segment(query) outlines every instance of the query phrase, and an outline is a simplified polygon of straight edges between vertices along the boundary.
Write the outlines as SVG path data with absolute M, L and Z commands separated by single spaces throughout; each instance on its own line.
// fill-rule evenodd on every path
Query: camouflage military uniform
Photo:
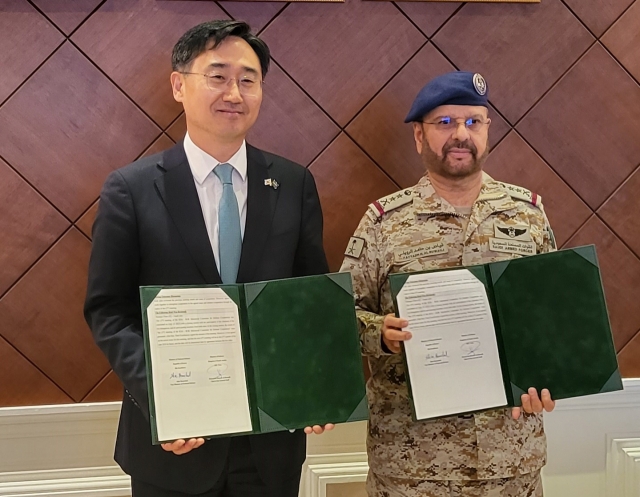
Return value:
M 456 416 L 417 422 L 412 420 L 404 367 L 400 354 L 389 354 L 382 349 L 381 330 L 384 316 L 394 312 L 387 275 L 391 273 L 443 267 L 468 266 L 555 250 L 555 241 L 538 197 L 525 189 L 501 183 L 484 174 L 481 191 L 467 219 L 436 193 L 427 175 L 415 186 L 384 198 L 370 205 L 349 244 L 341 270 L 352 272 L 363 355 L 367 355 L 372 375 L 367 385 L 370 413 L 367 445 L 371 472 L 382 478 L 407 480 L 483 480 L 508 478 L 537 472 L 546 462 L 546 444 L 541 415 L 524 415 L 518 420 L 512 419 L 510 409 L 489 410 L 472 415 Z
M 370 497 L 542 497 L 543 493 L 539 470 L 535 472 L 513 478 L 501 478 L 486 480 L 459 480 L 455 481 L 445 480 L 405 480 L 394 478 L 382 477 L 371 473 L 367 481 L 367 492 Z

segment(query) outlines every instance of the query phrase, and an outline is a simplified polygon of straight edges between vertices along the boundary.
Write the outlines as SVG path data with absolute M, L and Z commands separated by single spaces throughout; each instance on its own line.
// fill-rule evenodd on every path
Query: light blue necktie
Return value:
M 221 279 L 224 284 L 231 284 L 236 282 L 240 259 L 242 242 L 239 209 L 236 196 L 233 188 L 232 179 L 233 167 L 227 163 L 223 163 L 216 166 L 213 171 L 223 184 L 223 192 L 218 207 L 219 239 L 219 267 Z

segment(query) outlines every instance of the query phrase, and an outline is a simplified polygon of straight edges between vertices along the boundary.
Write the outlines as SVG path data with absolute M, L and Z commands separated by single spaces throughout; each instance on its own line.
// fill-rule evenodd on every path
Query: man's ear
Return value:
M 413 128 L 414 136 L 416 147 L 418 154 L 422 153 L 423 142 L 424 138 L 424 128 L 423 123 L 419 122 L 413 122 Z
M 182 102 L 184 98 L 184 79 L 183 75 L 175 71 L 171 73 L 170 78 L 172 89 L 174 99 L 178 102 Z

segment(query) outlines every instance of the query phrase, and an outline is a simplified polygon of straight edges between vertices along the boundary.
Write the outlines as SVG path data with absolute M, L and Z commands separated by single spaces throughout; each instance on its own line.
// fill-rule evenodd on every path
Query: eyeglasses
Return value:
M 219 93 L 224 93 L 229 89 L 232 82 L 235 82 L 236 85 L 240 94 L 244 96 L 257 96 L 260 92 L 263 81 L 259 78 L 248 75 L 239 76 L 239 78 L 231 77 L 221 73 L 210 73 L 206 74 L 202 73 L 186 72 L 181 72 L 181 74 L 190 75 L 198 75 L 206 78 L 207 86 L 210 90 Z
M 448 116 L 443 116 L 432 122 L 423 121 L 424 124 L 434 125 L 437 130 L 451 132 L 457 129 L 462 123 L 470 132 L 477 132 L 482 130 L 483 126 L 487 125 L 492 121 L 489 119 L 483 121 L 477 118 L 458 119 L 454 119 Z

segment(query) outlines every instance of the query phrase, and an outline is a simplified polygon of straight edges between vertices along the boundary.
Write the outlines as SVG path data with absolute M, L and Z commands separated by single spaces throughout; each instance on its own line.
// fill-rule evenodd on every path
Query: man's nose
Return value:
M 457 124 L 452 136 L 453 138 L 463 142 L 469 139 L 470 135 L 465 122 L 461 121 L 456 123 Z

